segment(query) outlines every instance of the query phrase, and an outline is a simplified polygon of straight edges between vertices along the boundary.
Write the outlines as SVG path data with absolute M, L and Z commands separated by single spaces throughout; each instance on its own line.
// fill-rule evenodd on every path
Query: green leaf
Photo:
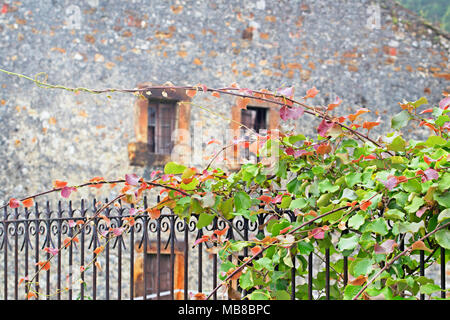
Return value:
M 401 185 L 404 191 L 411 193 L 421 193 L 422 190 L 421 185 L 418 181 L 417 179 L 412 179 L 405 182 L 401 184 Z
M 319 182 L 319 191 L 322 193 L 328 192 L 333 193 L 339 190 L 339 186 L 332 183 L 327 179 L 323 180 L 324 181 Z
M 288 138 L 290 143 L 293 144 L 294 144 L 299 141 L 305 140 L 306 138 L 303 134 L 299 134 L 297 135 L 289 136 L 289 138 Z
M 405 207 L 405 211 L 406 211 L 409 213 L 414 213 L 418 211 L 419 209 L 425 202 L 421 197 L 416 197 L 418 196 L 414 197 L 411 203 Z
M 362 288 L 362 286 L 358 286 L 350 285 L 350 284 L 346 286 L 344 292 L 344 300 L 352 300 L 358 293 Z
M 338 200 L 343 201 L 341 200 L 346 199 L 352 201 L 357 199 L 358 197 L 356 193 L 352 190 L 347 188 L 343 190 L 343 193 L 340 199 Z
M 347 235 L 341 236 L 337 245 L 339 249 L 339 250 L 343 251 L 344 250 L 353 250 L 358 244 L 358 243 L 360 236 L 356 234 L 349 234 L 351 235 Z
M 283 290 L 279 290 L 275 291 L 274 295 L 277 301 L 278 300 L 290 300 L 291 298 L 290 294 L 287 291 Z
M 411 117 L 407 110 L 404 110 L 392 117 L 391 122 L 391 127 L 396 130 L 397 130 L 407 125 L 407 124 L 411 118 Z
M 252 204 L 250 196 L 246 193 L 241 191 L 237 191 L 234 197 L 234 201 L 236 209 L 236 211 L 246 210 L 246 209 L 250 208 Z
M 214 215 L 208 214 L 204 212 L 200 214 L 196 227 L 199 229 L 200 229 L 207 226 L 213 221 L 214 217 Z
M 254 283 L 252 274 L 251 270 L 246 271 L 248 272 L 242 274 L 239 279 L 239 283 L 242 289 L 246 290 L 254 286 Z
M 233 198 L 230 198 L 225 201 L 220 202 L 219 209 L 222 214 L 225 218 L 229 220 L 230 219 L 233 217 L 231 214 L 233 210 Z
M 348 226 L 357 230 L 364 224 L 365 220 L 365 219 L 364 215 L 360 214 L 354 214 L 348 221 Z
M 383 236 L 387 234 L 388 232 L 388 227 L 386 222 L 384 218 L 378 218 L 374 220 L 370 222 L 369 222 L 364 230 L 366 232 L 373 232 L 379 234 Z
M 259 270 L 264 269 L 270 271 L 274 271 L 274 266 L 272 260 L 266 257 L 264 257 L 254 261 L 255 269 L 259 271 Z
M 445 220 L 450 218 L 450 208 L 449 210 L 448 208 L 444 210 L 439 214 L 438 219 L 438 223 L 440 223 Z
M 250 243 L 243 241 L 239 241 L 231 243 L 230 248 L 232 251 L 237 252 L 241 251 L 244 248 L 249 246 L 250 244 Z
M 403 220 L 405 213 L 397 209 L 387 209 L 389 210 L 384 213 L 384 217 L 387 219 L 394 220 Z
M 439 126 L 440 127 L 442 127 L 446 122 L 450 121 L 450 117 L 447 115 L 442 115 L 440 116 L 436 119 L 435 124 Z
M 300 241 L 297 245 L 297 247 L 299 251 L 299 253 L 303 255 L 307 255 L 314 251 L 314 247 L 310 242 Z
M 401 152 L 405 151 L 406 143 L 404 139 L 400 136 L 397 136 L 388 146 L 388 150 L 396 151 L 397 152 Z
M 450 231 L 446 229 L 441 229 L 435 233 L 435 238 L 439 245 L 444 248 L 446 249 L 450 249 Z
M 249 300 L 269 300 L 270 296 L 268 292 L 264 290 L 259 289 L 254 291 L 248 296 Z
M 165 165 L 164 169 L 164 173 L 167 174 L 182 174 L 186 168 L 186 166 L 173 162 L 169 162 Z
M 193 178 L 191 182 L 187 184 L 181 183 L 180 187 L 181 189 L 189 191 L 190 190 L 195 190 L 198 184 L 199 184 L 199 180 L 197 178 Z
M 433 147 L 437 145 L 442 146 L 446 144 L 447 142 L 446 140 L 439 136 L 430 136 L 425 143 L 426 146 Z
M 450 208 L 450 192 L 445 192 L 444 194 L 434 193 L 433 197 L 439 204 L 445 208 Z
M 442 291 L 441 290 L 440 286 L 435 284 L 429 283 L 428 283 L 421 286 L 419 292 L 423 294 L 430 295 L 433 293 L 438 292 Z
M 373 263 L 371 259 L 367 258 L 356 258 L 350 265 L 349 269 L 351 273 L 354 277 L 358 277 L 360 275 L 366 275 L 372 271 L 372 265 Z
M 302 181 L 297 179 L 298 178 L 295 178 L 289 182 L 286 187 L 289 193 L 295 194 L 299 191 L 298 190 L 302 183 Z
M 353 172 L 345 176 L 345 180 L 347 184 L 350 188 L 353 188 L 353 186 L 360 182 L 361 182 L 361 173 L 357 172 Z
M 307 202 L 306 200 L 302 198 L 297 198 L 299 199 L 292 200 L 292 202 L 290 204 L 289 209 L 293 210 L 294 209 L 300 209 L 304 208 L 307 204 Z
M 427 101 L 426 97 L 422 97 L 420 98 L 416 101 L 411 103 L 412 106 L 414 106 L 414 108 L 417 108 L 421 106 L 421 105 L 428 104 L 428 99 Z
M 396 222 L 393 229 L 397 226 L 397 229 L 398 233 L 405 233 L 409 232 L 413 234 L 417 233 L 421 228 L 425 229 L 424 221 L 423 220 L 421 221 L 416 223 L 414 222 L 406 222 L 408 221 L 402 222 Z
M 444 191 L 450 188 L 450 173 L 446 172 L 441 178 L 438 183 L 438 189 L 443 192 Z

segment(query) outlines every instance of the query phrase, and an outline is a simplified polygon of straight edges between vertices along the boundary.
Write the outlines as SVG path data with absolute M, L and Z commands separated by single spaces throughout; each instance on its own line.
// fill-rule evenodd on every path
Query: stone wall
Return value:
M 449 71 L 448 66 L 449 36 L 422 23 L 417 16 L 390 1 L 316 1 L 312 0 L 294 1 L 125 1 L 88 0 L 75 2 L 51 0 L 29 1 L 3 1 L 0 16 L 0 41 L 1 68 L 32 76 L 45 71 L 49 83 L 95 88 L 133 88 L 144 82 L 160 84 L 170 81 L 176 86 L 203 83 L 211 87 L 226 86 L 236 81 L 241 87 L 274 89 L 293 84 L 298 97 L 314 85 L 322 92 L 312 101 L 317 104 L 329 103 L 337 95 L 345 101 L 340 110 L 347 112 L 360 107 L 378 110 L 383 130 L 389 127 L 388 117 L 399 110 L 397 103 L 403 99 L 414 100 L 424 95 L 433 103 L 439 102 L 442 90 L 448 90 Z M 136 97 L 130 94 L 96 95 L 38 88 L 30 81 L 0 73 L 0 172 L 0 199 L 23 196 L 51 187 L 52 180 L 61 179 L 76 184 L 98 175 L 112 180 L 130 172 L 149 175 L 149 168 L 129 166 L 128 144 L 136 140 L 134 126 L 134 105 Z M 198 98 L 193 102 L 223 114 L 223 119 L 193 105 L 191 112 L 191 122 L 200 121 L 211 136 L 217 135 L 216 128 L 228 129 L 234 99 Z M 305 116 L 298 125 L 308 133 L 318 124 Z M 91 194 L 91 190 L 78 192 L 74 197 Z M 105 190 L 100 189 L 101 196 L 109 196 Z M 367 117 L 378 118 L 374 112 Z

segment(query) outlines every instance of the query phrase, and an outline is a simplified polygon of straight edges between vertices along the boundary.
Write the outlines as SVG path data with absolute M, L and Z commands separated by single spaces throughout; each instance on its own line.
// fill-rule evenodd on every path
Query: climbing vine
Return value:
M 316 135 L 310 138 L 301 133 L 272 130 L 263 135 L 253 131 L 255 138 L 252 142 L 236 139 L 221 148 L 205 168 L 196 168 L 173 162 L 166 163 L 163 170 L 153 171 L 148 181 L 130 172 L 122 180 L 108 181 L 102 177 L 95 177 L 80 186 L 56 179 L 51 190 L 18 199 L 12 197 L 7 204 L 10 208 L 31 207 L 37 197 L 54 192 L 66 198 L 82 187 L 118 184 L 122 186 L 118 197 L 102 205 L 90 219 L 109 219 L 101 213 L 120 199 L 135 206 L 132 213 L 120 228 L 111 228 L 102 235 L 105 243 L 129 230 L 138 215 L 146 215 L 157 220 L 163 207 L 170 207 L 177 216 L 188 221 L 192 215 L 198 216 L 197 228 L 211 225 L 216 217 L 228 222 L 239 215 L 255 223 L 260 215 L 269 215 L 264 231 L 247 241 L 227 239 L 227 229 L 233 227 L 231 223 L 224 229 L 211 230 L 195 241 L 194 246 L 204 242 L 214 245 L 221 262 L 220 284 L 208 294 L 198 293 L 196 299 L 209 299 L 219 288 L 226 289 L 231 297 L 237 295 L 230 282 L 235 280 L 244 293 L 242 300 L 289 299 L 292 292 L 297 299 L 308 299 L 308 286 L 302 284 L 292 288 L 292 276 L 306 278 L 308 271 L 307 255 L 311 254 L 340 256 L 331 262 L 329 298 L 334 299 L 416 299 L 420 293 L 438 300 L 444 290 L 431 279 L 419 274 L 416 256 L 422 251 L 426 258 L 426 267 L 448 258 L 448 250 L 442 255 L 440 250 L 450 249 L 450 143 L 448 139 L 450 127 L 450 97 L 446 93 L 439 105 L 423 110 L 428 101 L 424 98 L 399 103 L 399 111 L 391 120 L 391 132 L 377 138 L 368 135 L 380 122 L 364 121 L 364 114 L 375 111 L 360 107 L 354 114 L 337 115 L 343 101 L 339 98 L 326 106 L 314 107 L 306 103 L 320 93 L 315 87 L 296 100 L 292 86 L 275 90 L 253 90 L 232 85 L 224 88 L 210 88 L 204 85 L 188 86 L 157 86 L 135 89 L 118 89 L 96 90 L 50 85 L 43 81 L 26 77 L 42 87 L 94 93 L 125 92 L 141 95 L 156 89 L 183 89 L 190 98 L 201 92 L 207 92 L 219 100 L 223 94 L 235 96 L 239 107 L 245 109 L 251 98 L 279 105 L 281 121 L 300 121 L 305 113 L 317 117 Z M 238 171 L 230 172 L 213 166 L 218 153 L 246 146 L 258 155 L 258 162 L 243 164 Z M 74 243 L 85 224 L 73 222 L 74 234 L 66 239 L 61 248 L 44 248 L 51 254 L 49 260 L 39 262 L 40 271 L 51 269 L 51 259 Z M 414 122 L 430 134 L 422 141 L 403 138 L 402 129 Z M 150 190 L 158 190 L 161 200 L 152 207 L 144 210 L 143 195 Z M 313 281 L 319 299 L 324 297 L 322 290 L 325 286 L 324 272 L 320 271 Z M 36 276 L 26 276 L 21 280 L 28 290 L 28 299 L 40 294 L 32 289 Z M 267 170 L 272 158 L 275 152 L 277 156 L 275 166 Z M 348 280 L 344 275 L 344 258 L 348 263 Z M 103 245 L 93 249 L 96 256 L 103 252 Z M 245 247 L 249 255 L 239 259 Z M 288 213 L 295 219 L 287 219 Z M 89 264 L 81 268 L 83 273 Z

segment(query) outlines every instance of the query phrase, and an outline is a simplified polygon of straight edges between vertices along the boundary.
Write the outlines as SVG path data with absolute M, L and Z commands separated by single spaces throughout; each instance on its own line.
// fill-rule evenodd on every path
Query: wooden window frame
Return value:
M 279 129 L 280 121 L 280 117 L 279 113 L 281 106 L 278 104 L 257 99 L 251 97 L 247 105 L 254 108 L 263 108 L 267 109 L 267 130 L 275 130 Z M 230 128 L 232 132 L 232 138 L 236 137 L 240 137 L 241 131 L 241 112 L 242 108 L 240 108 L 237 102 L 237 98 L 234 105 L 232 106 L 231 111 L 232 120 L 230 123 Z M 237 159 L 241 157 L 239 148 L 234 148 L 226 151 L 226 157 L 229 159 L 234 159 L 227 166 L 229 170 L 239 170 L 241 165 L 239 163 Z
M 191 98 L 186 95 L 186 90 L 182 89 L 153 89 L 149 91 L 143 91 L 141 96 L 136 99 L 134 106 L 134 124 L 136 140 L 128 144 L 128 154 L 130 165 L 137 166 L 162 166 L 171 160 L 171 154 L 160 154 L 150 151 L 148 145 L 148 114 L 150 104 L 155 101 L 174 103 L 176 108 L 175 125 L 175 129 L 186 130 L 190 131 L 190 118 L 191 106 L 190 104 Z M 189 150 L 185 150 L 185 154 L 190 154 L 190 147 L 185 141 L 186 137 L 179 135 L 173 143 L 172 150 L 177 146 Z M 142 89 L 153 85 L 149 82 L 137 84 L 137 88 Z
M 185 246 L 184 241 L 177 241 L 174 246 L 173 251 L 174 257 L 174 300 L 184 300 L 184 288 L 185 276 L 184 272 L 185 256 L 184 250 Z M 133 293 L 134 297 L 144 297 L 144 258 L 145 260 L 144 251 L 144 244 L 136 240 L 134 249 L 137 254 L 134 264 L 133 276 L 134 278 L 133 285 L 134 283 Z M 157 255 L 158 251 L 157 241 L 147 241 L 147 255 Z M 166 248 L 161 242 L 160 251 L 160 255 L 170 255 L 173 249 L 169 246 Z M 160 273 L 169 272 L 166 270 L 162 270 L 161 268 Z M 152 276 L 147 274 L 147 278 Z

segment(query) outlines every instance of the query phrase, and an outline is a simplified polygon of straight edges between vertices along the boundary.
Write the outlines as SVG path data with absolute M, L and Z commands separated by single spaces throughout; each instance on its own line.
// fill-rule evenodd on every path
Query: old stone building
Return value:
M 367 119 L 379 119 L 382 123 L 378 132 L 390 130 L 389 117 L 398 112 L 401 100 L 415 101 L 424 95 L 434 105 L 441 99 L 443 91 L 450 91 L 449 35 L 425 23 L 414 14 L 390 0 L 266 0 L 150 1 L 84 0 L 80 1 L 58 0 L 24 1 L 0 0 L 0 68 L 58 85 L 94 89 L 121 88 L 126 89 L 171 83 L 177 86 L 204 84 L 209 87 L 221 88 L 236 82 L 242 88 L 274 90 L 292 85 L 298 98 L 314 85 L 321 93 L 311 102 L 321 106 L 339 97 L 344 101 L 339 110 L 347 114 L 361 107 L 372 110 Z M 217 98 L 199 92 L 192 100 L 184 90 L 146 92 L 144 99 L 125 93 L 96 94 L 38 87 L 30 80 L 0 72 L 0 206 L 13 196 L 18 198 L 50 189 L 55 178 L 76 185 L 98 176 L 111 180 L 124 177 L 125 173 L 134 173 L 148 178 L 153 170 L 174 157 L 169 156 L 175 149 L 180 161 L 202 168 L 209 162 L 210 156 L 231 138 L 230 129 L 238 130 L 237 122 L 243 122 L 256 129 L 278 128 L 279 107 L 251 100 L 247 111 L 241 111 L 233 97 L 222 96 Z M 102 199 L 116 195 L 118 190 L 86 188 L 72 194 L 73 201 L 94 195 Z M 287 123 L 289 127 L 313 136 L 318 121 L 306 115 L 296 123 Z M 421 136 L 419 128 L 410 127 L 409 134 Z
M 316 86 L 321 92 L 312 102 L 318 105 L 326 103 L 338 96 L 343 99 L 342 113 L 364 107 L 379 111 L 383 131 L 389 129 L 388 115 L 395 114 L 402 99 L 412 101 L 424 95 L 432 104 L 440 100 L 442 91 L 448 90 L 449 71 L 448 67 L 449 35 L 425 24 L 414 14 L 391 1 L 318 1 L 310 0 L 276 1 L 116 1 L 86 0 L 74 4 L 70 1 L 44 0 L 40 1 L 3 1 L 0 17 L 0 34 L 1 68 L 69 87 L 83 87 L 92 89 L 131 88 L 147 83 L 158 85 L 169 81 L 177 86 L 202 83 L 210 87 L 224 87 L 236 82 L 243 88 L 275 90 L 280 87 L 294 86 L 296 94 L 301 97 L 307 89 Z M 194 132 L 195 128 L 202 127 L 203 146 L 212 137 L 224 136 L 223 131 L 231 127 L 235 102 L 231 97 L 218 99 L 199 93 L 187 107 L 171 105 L 169 125 L 164 128 L 148 126 L 145 103 L 136 103 L 136 97 L 131 94 L 116 93 L 108 94 L 71 93 L 63 90 L 40 89 L 30 81 L 1 73 L 0 111 L 1 181 L 0 196 L 2 200 L 43 190 L 51 186 L 52 179 L 61 179 L 77 184 L 96 176 L 112 179 L 130 172 L 148 175 L 152 162 L 140 163 L 133 160 L 148 142 L 148 133 L 155 129 L 155 139 L 176 127 Z M 312 119 L 305 116 L 298 125 L 308 134 L 317 125 Z M 190 163 L 199 165 L 206 160 L 194 156 Z M 275 112 L 260 115 L 268 123 Z M 153 151 L 167 154 L 168 150 L 157 151 L 153 145 Z M 212 110 L 222 116 L 207 112 L 205 108 Z M 378 118 L 374 112 L 367 117 Z

